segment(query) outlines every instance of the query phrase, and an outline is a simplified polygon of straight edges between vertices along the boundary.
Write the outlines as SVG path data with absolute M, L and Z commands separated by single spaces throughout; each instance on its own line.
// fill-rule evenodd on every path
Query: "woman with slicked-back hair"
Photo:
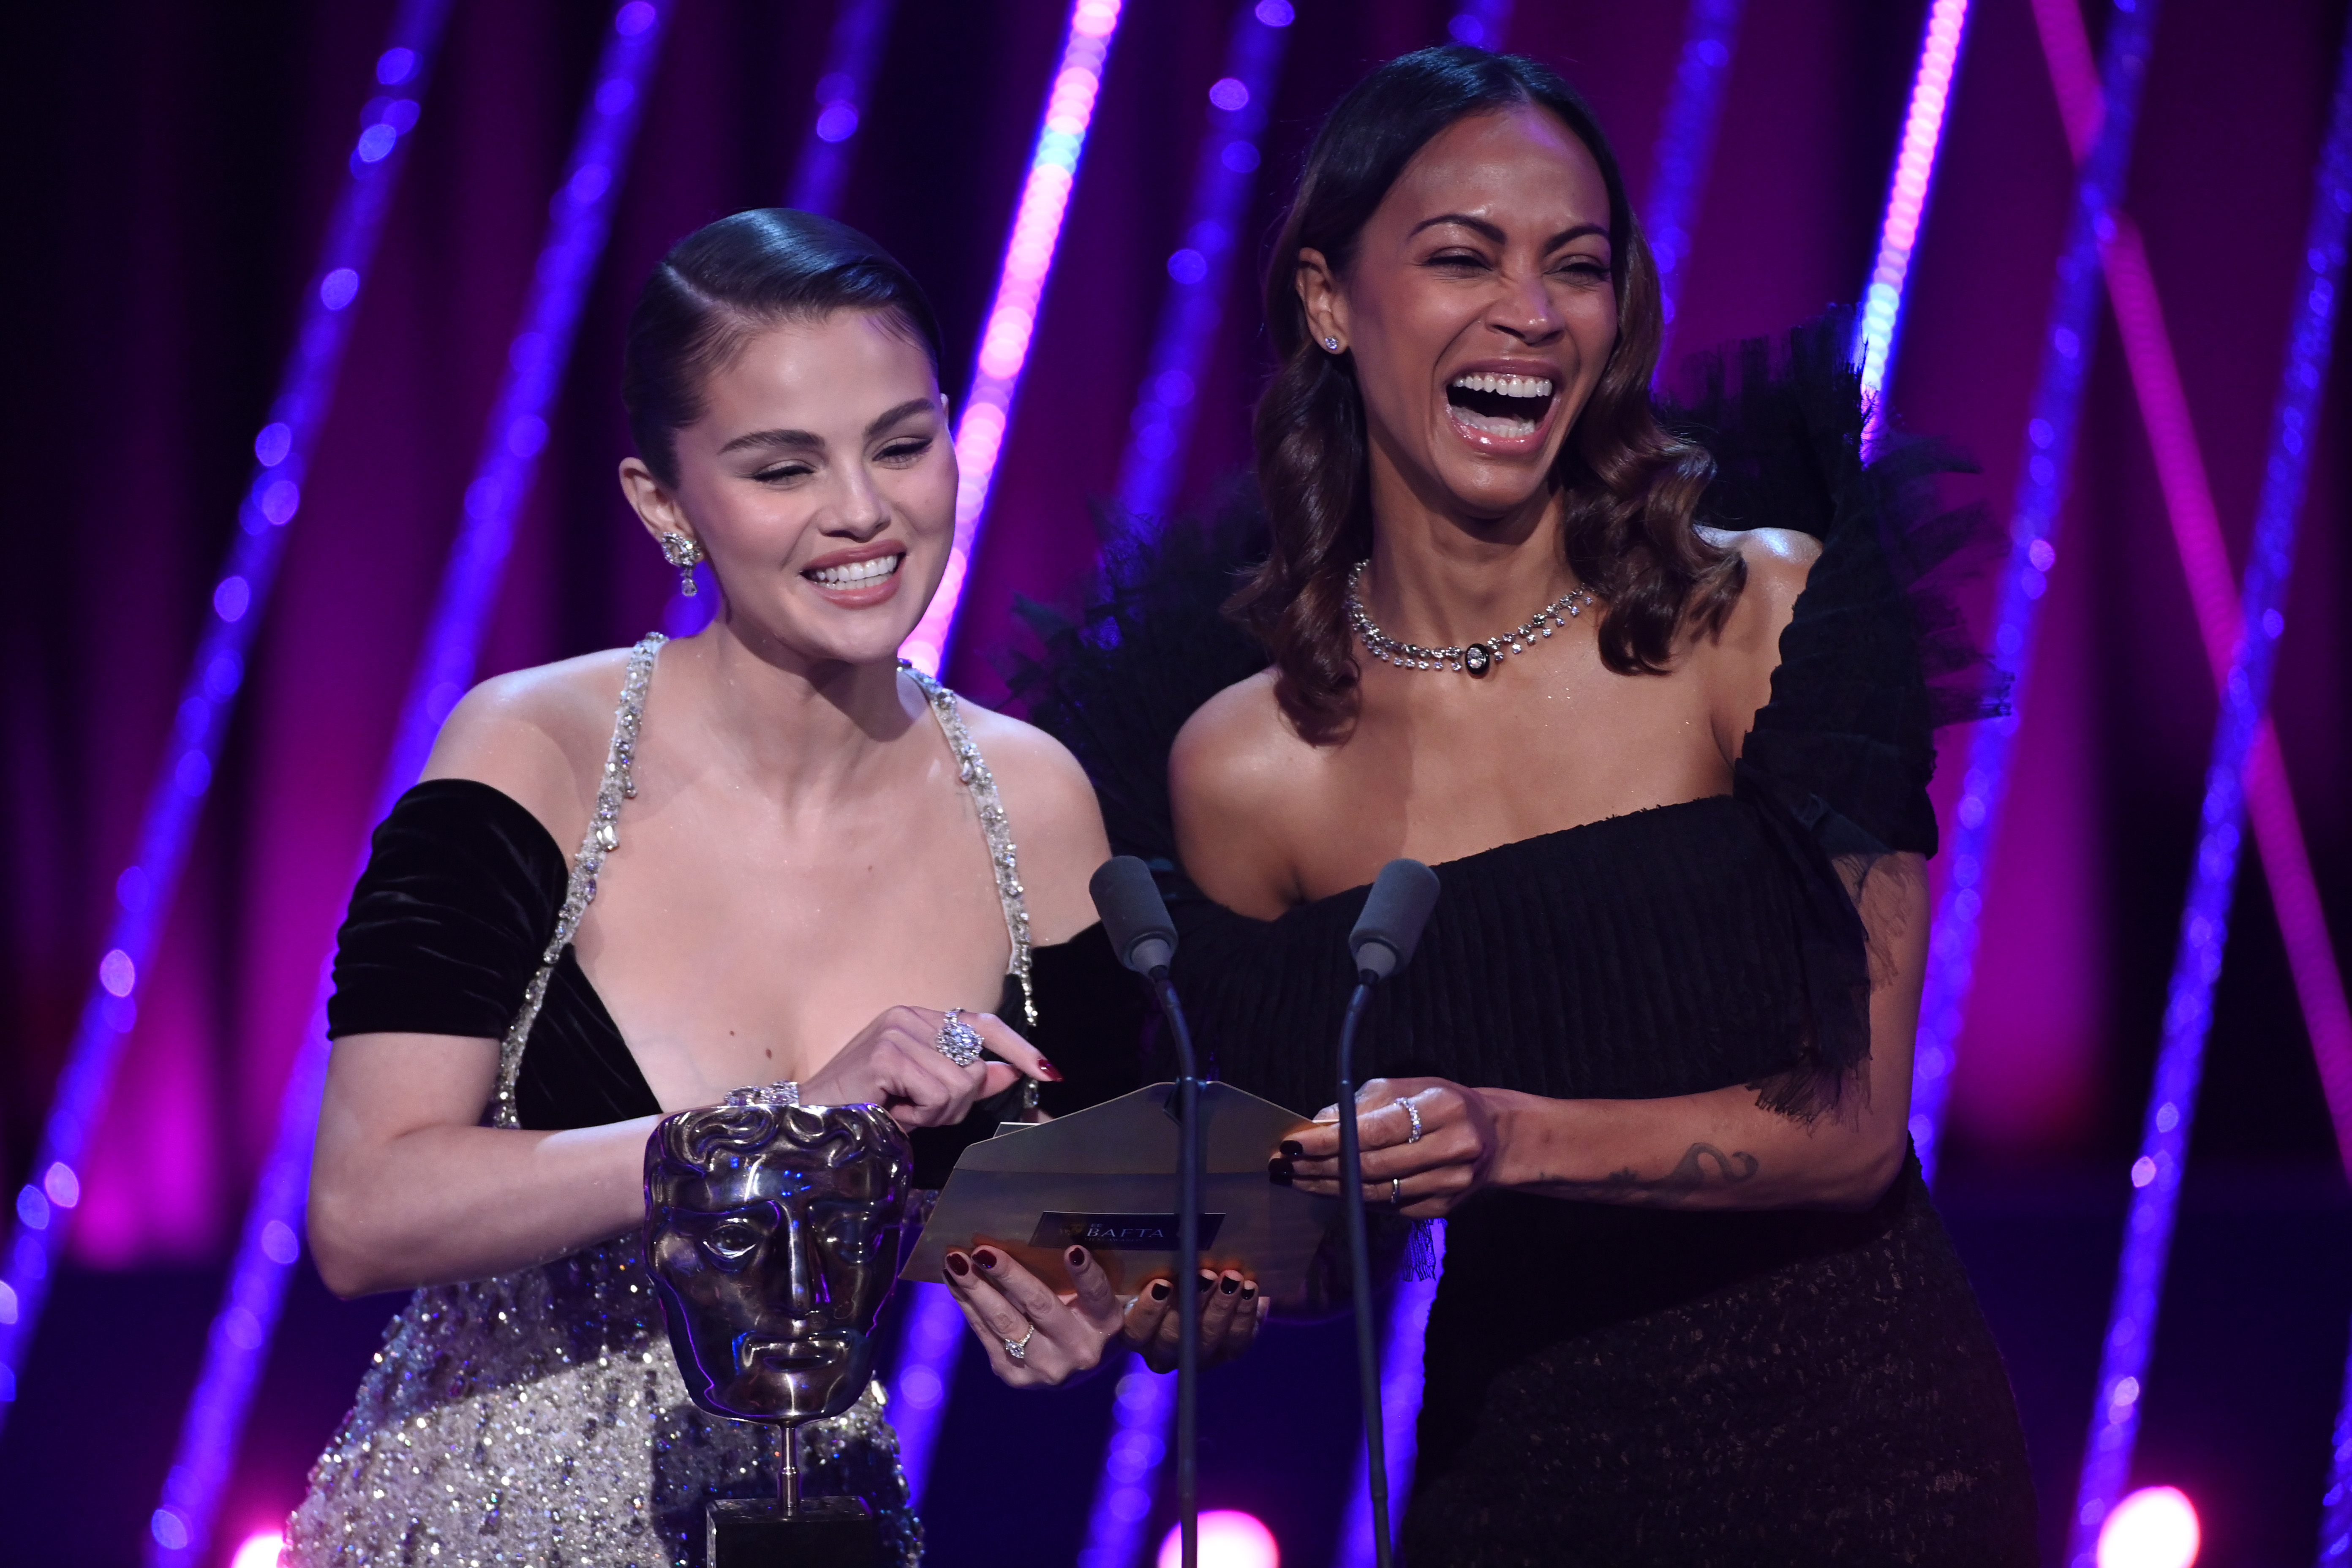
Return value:
M 630 322 L 624 389 L 637 451 L 620 464 L 621 487 L 687 593 L 706 563 L 719 603 L 705 631 L 496 678 L 451 712 L 419 783 L 381 825 L 340 936 L 309 1235 L 321 1278 L 340 1294 L 412 1289 L 287 1531 L 292 1565 L 703 1564 L 708 1499 L 776 1495 L 774 1429 L 706 1416 L 689 1402 L 662 1325 L 641 1242 L 646 1138 L 660 1117 L 757 1087 L 765 1103 L 877 1104 L 913 1133 L 918 1185 L 938 1186 L 959 1148 L 1011 1118 L 1073 1109 L 1135 1086 L 1140 1001 L 1094 920 L 1086 884 L 1106 853 L 1100 817 L 1081 770 L 1045 734 L 969 704 L 896 658 L 946 570 L 957 485 L 932 310 L 911 276 L 866 237 L 814 214 L 761 209 L 719 220 L 681 241 L 653 272 Z M 914 1564 L 923 1547 L 877 1388 L 844 1415 L 803 1428 L 811 1491 L 863 1495 L 880 1515 L 884 1562 Z M 1114 1336 L 1172 1361 L 1166 1280 L 1121 1311 L 1101 1268 L 1074 1248 L 1075 1295 L 1048 1328 L 996 1353 L 1042 1381 L 1095 1365 Z M 1262 1310 L 1240 1280 L 1202 1320 L 1213 1360 L 1246 1347 Z
M 1255 416 L 1261 513 L 1169 530 L 1114 561 L 1112 595 L 1031 674 L 1032 712 L 1094 775 L 1114 848 L 1162 860 L 1181 936 L 1175 976 L 1225 1078 L 1301 1112 L 1269 1175 L 1316 1194 L 1338 1191 L 1332 1043 L 1352 984 L 1345 942 L 1376 870 L 1394 856 L 1434 864 L 1442 891 L 1417 954 L 1374 1003 L 1363 1047 L 1378 1074 L 1360 1091 L 1365 1197 L 1407 1221 L 1445 1220 L 1444 1276 L 1429 1322 L 1416 1475 L 1402 1532 L 1411 1564 L 2032 1564 L 2035 1505 L 2007 1375 L 1908 1146 L 1910 1067 L 1927 937 L 1934 726 L 1984 711 L 1993 692 L 1927 575 L 1979 531 L 1980 516 L 1936 513 L 1937 450 L 1893 439 L 1864 461 L 1860 397 L 1837 321 L 1701 364 L 1687 406 L 1652 401 L 1662 323 L 1658 280 L 1607 142 L 1581 98 L 1537 63 L 1452 46 L 1389 61 L 1347 96 L 1320 128 L 1268 262 L 1265 304 L 1276 367 Z

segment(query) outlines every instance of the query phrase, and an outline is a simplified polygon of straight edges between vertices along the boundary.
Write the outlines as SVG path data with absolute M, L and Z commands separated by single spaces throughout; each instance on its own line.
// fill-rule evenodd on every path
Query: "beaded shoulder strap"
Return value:
M 1038 1020 L 1032 980 L 1030 926 L 1024 889 L 1019 879 L 1015 848 L 993 776 L 964 724 L 955 693 L 921 670 L 902 661 L 901 667 L 924 693 L 937 722 L 958 763 L 958 780 L 969 789 L 979 815 L 1011 943 L 1012 955 L 1007 973 L 1018 979 L 1026 1025 L 1034 1029 Z
M 501 1043 L 493 1124 L 504 1128 L 517 1127 L 516 1087 L 525 1046 L 542 1005 L 552 973 L 565 947 L 571 943 L 595 892 L 602 863 L 618 845 L 616 822 L 623 801 L 636 795 L 632 768 L 647 690 L 659 648 L 668 639 L 658 632 L 643 638 L 630 653 L 592 818 L 569 872 L 565 896 L 552 933 L 518 1012 Z

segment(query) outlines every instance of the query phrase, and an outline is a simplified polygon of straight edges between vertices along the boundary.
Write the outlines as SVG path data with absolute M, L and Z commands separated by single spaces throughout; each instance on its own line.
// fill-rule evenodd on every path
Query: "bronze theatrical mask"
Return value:
M 812 1568 L 874 1560 L 877 1526 L 862 1499 L 800 1496 L 800 1426 L 849 1410 L 868 1384 L 873 1363 L 872 1329 L 897 1272 L 898 1238 L 912 1173 L 911 1148 L 893 1120 L 877 1105 L 801 1106 L 791 1086 L 737 1091 L 720 1106 L 667 1116 L 647 1140 L 646 1248 L 675 1356 L 692 1403 L 714 1415 L 783 1426 L 778 1494 L 774 1503 L 717 1500 L 707 1508 L 707 1559 L 717 1568 L 763 1568 L 788 1562 Z
M 753 1091 L 733 1095 L 726 1105 L 667 1116 L 648 1142 L 646 1163 L 646 1247 L 673 1347 L 691 1399 L 709 1414 L 792 1425 L 840 1414 L 853 1405 L 872 1376 L 871 1331 L 896 1272 L 898 1235 L 912 1168 L 907 1140 L 885 1110 L 870 1105 L 821 1107 L 771 1103 Z

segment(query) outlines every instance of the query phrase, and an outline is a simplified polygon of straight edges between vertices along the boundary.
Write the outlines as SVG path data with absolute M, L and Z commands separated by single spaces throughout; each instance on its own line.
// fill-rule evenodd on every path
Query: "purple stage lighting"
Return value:
M 376 59 L 371 97 L 348 165 L 350 181 L 338 198 L 268 422 L 254 439 L 256 467 L 238 513 L 241 526 L 210 595 L 213 610 L 186 680 L 171 743 L 147 805 L 136 859 L 116 880 L 118 910 L 60 1076 L 28 1184 L 18 1194 L 16 1232 L 0 1275 L 0 1425 L 5 1422 L 79 1193 L 78 1172 L 136 1016 L 139 984 L 150 968 L 243 678 L 247 654 L 266 605 L 318 434 L 324 424 L 357 312 L 352 310 L 371 264 L 447 14 L 448 0 L 405 0 L 394 17 L 387 47 Z
M 2032 408 L 2011 532 L 2012 553 L 2004 572 L 1992 637 L 1992 650 L 2023 693 L 2035 613 L 2055 560 L 2054 537 L 2089 356 L 2098 324 L 2100 242 L 2122 194 L 2158 0 L 2116 0 L 2105 37 L 2102 75 L 2107 109 L 2097 141 L 2082 168 L 2068 242 L 2059 260 L 2044 359 Z M 1973 967 L 1984 886 L 2019 717 L 2015 712 L 1978 725 L 1957 809 L 1948 879 L 1935 918 L 1917 1034 L 1910 1127 L 1921 1164 L 1932 1181 L 1944 1106 Z
M 1410 1494 L 1416 1455 L 1416 1425 L 1423 1397 L 1426 1324 L 1442 1275 L 1444 1241 L 1444 1221 L 1431 1223 L 1433 1265 L 1428 1279 L 1401 1279 L 1392 1301 L 1382 1364 L 1383 1451 L 1391 1497 L 1402 1499 Z M 1359 1454 L 1346 1516 L 1339 1568 L 1363 1568 L 1376 1560 L 1370 1500 L 1368 1454 Z
M 1876 408 L 1891 374 L 1910 266 L 1918 241 L 1963 43 L 1969 0 L 1935 0 L 1930 6 L 1871 272 L 1857 321 L 1853 359 L 1860 373 L 1864 395 L 1872 407 L 1871 426 L 1877 426 Z
M 471 680 L 520 509 L 547 437 L 546 416 L 568 359 L 583 300 L 609 233 L 611 210 L 634 139 L 643 91 L 659 48 L 667 0 L 630 0 L 616 11 L 569 163 L 552 202 L 550 226 L 478 467 L 373 812 L 379 821 L 415 779 L 441 722 Z M 247 1410 L 276 1325 L 288 1276 L 297 1260 L 319 1103 L 329 1056 L 324 1020 L 331 974 L 325 964 L 306 1037 L 284 1091 L 276 1139 L 244 1226 L 225 1300 L 208 1335 L 203 1371 L 184 1420 L 175 1458 L 150 1525 L 150 1568 L 183 1568 L 202 1560 Z
M 1117 1386 L 1111 1430 L 1102 1472 L 1090 1507 L 1086 1541 L 1077 1560 L 1078 1568 L 1131 1568 L 1142 1555 L 1146 1526 L 1153 1508 L 1159 1477 L 1167 1453 L 1167 1436 L 1176 1404 L 1175 1373 L 1151 1372 L 1139 1355 L 1129 1355 Z
M 2098 1530 L 2125 1488 L 2211 1018 L 2211 995 L 2221 965 L 2245 814 L 2244 776 L 2268 701 L 2309 454 L 2332 342 L 2352 197 L 2352 37 L 2341 55 L 2326 143 L 2320 161 L 2288 354 L 2241 602 L 2241 635 L 2224 688 L 2207 777 L 2197 853 L 2184 911 L 2141 1148 L 2129 1173 L 2134 1190 L 2071 1532 L 2070 1562 L 2077 1568 L 2094 1568 Z M 2117 101 L 2111 81 L 2107 100 L 2112 120 Z
M 1504 47 L 1512 9 L 1512 0 L 1464 0 L 1449 21 L 1448 34 L 1454 41 L 1499 52 Z
M 1656 263 L 1666 337 L 1671 338 L 1681 263 L 1686 258 L 1713 151 L 1742 8 L 1742 0 L 1692 0 L 1685 42 L 1654 155 L 1655 164 L 1643 221 Z M 1667 360 L 1662 340 L 1660 363 Z
M 2236 585 L 2174 352 L 2139 231 L 2128 214 L 2117 212 L 2101 251 L 2107 289 L 2216 690 L 2224 683 L 2239 634 Z M 2339 1161 L 2352 1177 L 2352 1018 L 2273 721 L 2265 714 L 2245 776 L 2249 816 L 2336 1136 Z M 2033 8 L 2045 58 L 2075 157 L 2086 154 L 2105 110 L 2081 15 L 2072 0 L 2034 0 Z
M 1131 437 L 1120 462 L 1118 491 L 1123 511 L 1147 530 L 1165 511 L 1178 485 L 1198 404 L 1196 393 L 1219 325 L 1231 265 L 1260 162 L 1259 142 L 1267 117 L 1294 13 L 1280 0 L 1242 0 L 1234 14 L 1222 77 L 1208 91 L 1207 122 L 1180 245 L 1167 262 L 1171 286 L 1166 296 L 1147 371 L 1130 420 Z
M 824 70 L 815 88 L 816 111 L 799 156 L 787 203 L 792 207 L 830 215 L 835 209 L 870 89 L 896 5 L 896 0 L 843 0 L 829 42 Z
M 1036 326 L 1110 49 L 1121 17 L 1121 0 L 1075 0 L 982 334 L 974 379 L 961 406 L 954 442 L 960 468 L 954 540 L 944 576 L 925 615 L 903 645 L 903 656 L 927 673 L 938 674 L 945 666 L 957 608 L 978 547 L 987 500 Z
M 897 1370 L 889 1386 L 887 1408 L 898 1437 L 900 1466 L 908 1483 L 910 1504 L 919 1507 L 928 1476 L 929 1462 L 944 1414 L 959 1354 L 966 1331 L 962 1315 L 949 1287 L 937 1284 L 909 1285 L 912 1300 L 897 1353 Z

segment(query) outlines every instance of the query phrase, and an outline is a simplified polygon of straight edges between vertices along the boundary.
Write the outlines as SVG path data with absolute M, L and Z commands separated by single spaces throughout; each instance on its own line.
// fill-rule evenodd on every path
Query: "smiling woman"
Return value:
M 958 478 L 937 378 L 938 329 L 915 281 L 864 236 L 804 212 L 740 213 L 687 237 L 655 271 L 632 322 L 624 386 L 638 451 L 619 465 L 622 489 L 673 564 L 709 560 L 723 603 L 703 632 L 497 678 L 457 704 L 417 785 L 380 826 L 339 942 L 310 1230 L 321 1276 L 337 1291 L 414 1290 L 289 1529 L 289 1562 L 478 1561 L 488 1538 L 499 1561 L 701 1563 L 707 1499 L 774 1494 L 772 1438 L 695 1408 L 664 1339 L 640 1239 L 646 1139 L 660 1117 L 748 1089 L 783 1104 L 877 1107 L 913 1131 L 917 1183 L 936 1186 L 960 1147 L 1008 1118 L 1074 1109 L 1133 1086 L 1141 1002 L 1094 921 L 1086 881 L 1108 852 L 1090 787 L 1065 750 L 1035 730 L 967 704 L 895 658 L 943 573 Z M 881 1516 L 888 1561 L 917 1562 L 922 1543 L 875 1390 L 808 1431 L 813 1489 L 866 1495 Z M 1091 1365 L 1115 1336 L 1151 1339 L 1161 1312 L 1076 1320 L 1060 1337 L 1070 1365 Z
M 1889 1563 L 2020 1566 L 2034 1561 L 2034 1500 L 2005 1372 L 1908 1150 L 1906 1114 L 1926 938 L 1933 724 L 1980 711 L 1981 688 L 1941 692 L 1928 679 L 1968 668 L 1920 574 L 1969 530 L 1934 512 L 1932 452 L 1894 441 L 1864 466 L 1859 393 L 1835 323 L 1800 331 L 1779 363 L 1759 343 L 1691 409 L 1654 407 L 1649 390 L 1661 327 L 1655 278 L 1606 142 L 1578 96 L 1535 62 L 1451 47 L 1388 62 L 1341 101 L 1319 132 L 1267 269 L 1266 306 L 1282 367 L 1256 413 L 1263 552 L 1234 606 L 1273 663 L 1226 649 L 1203 625 L 1247 547 L 1180 541 L 1127 563 L 1104 615 L 1119 637 L 1065 639 L 1031 711 L 1077 746 L 1115 807 L 1114 847 L 1176 864 L 1177 981 L 1227 1080 L 1302 1112 L 1268 1173 L 1315 1194 L 1338 1191 L 1336 1109 L 1328 1052 L 1350 994 L 1343 946 L 1378 868 L 1397 856 L 1435 864 L 1441 889 L 1417 958 L 1385 986 L 1361 1046 L 1379 1071 L 1359 1100 L 1367 1199 L 1412 1220 L 1447 1216 L 1445 1272 L 1429 1319 L 1417 1471 L 1403 1534 L 1413 1564 Z M 1164 765 L 1167 811 L 1134 782 Z

